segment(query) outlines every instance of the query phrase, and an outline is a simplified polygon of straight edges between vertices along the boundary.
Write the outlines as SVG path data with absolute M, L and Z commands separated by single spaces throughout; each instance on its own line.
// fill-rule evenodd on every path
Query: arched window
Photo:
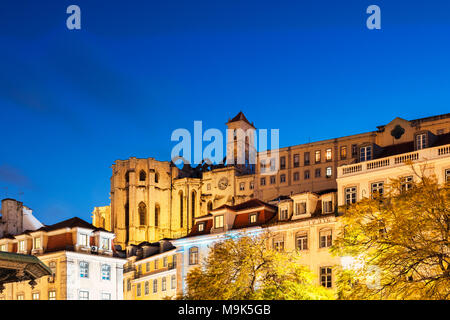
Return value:
M 155 183 L 158 183 L 159 179 L 159 175 L 156 171 L 155 176 Z
M 127 171 L 125 175 L 125 179 L 126 183 L 129 183 L 129 171 Z
M 160 208 L 159 204 L 156 204 L 155 207 L 155 227 L 158 227 L 159 226 L 160 218 Z
M 146 179 L 146 172 L 143 170 L 141 170 L 139 174 L 139 180 L 141 181 L 145 181 Z
M 213 210 L 213 206 L 212 201 L 209 201 L 207 205 L 207 208 L 209 214 L 209 211 Z
M 147 214 L 146 204 L 144 202 L 140 202 L 139 205 L 138 212 L 139 210 L 139 221 L 140 225 L 146 225 L 146 212 Z
M 179 193 L 179 197 L 180 213 L 180 228 L 183 228 L 183 193 L 181 190 Z
M 192 228 L 194 225 L 195 214 L 196 202 L 196 192 L 194 191 L 192 191 L 191 196 L 191 205 L 192 211 L 191 209 L 192 215 Z

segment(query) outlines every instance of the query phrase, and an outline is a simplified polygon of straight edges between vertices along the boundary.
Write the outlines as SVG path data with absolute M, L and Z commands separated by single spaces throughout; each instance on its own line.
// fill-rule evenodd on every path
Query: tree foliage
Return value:
M 417 183 L 412 183 L 406 188 L 405 182 L 400 179 L 392 179 L 384 196 L 376 195 L 369 199 L 365 199 L 347 208 L 342 218 L 344 230 L 335 242 L 331 251 L 352 262 L 341 270 L 337 284 L 339 299 L 450 299 L 450 248 L 449 244 L 450 222 L 450 184 L 439 185 L 434 176 L 417 175 Z
M 236 238 L 228 238 L 210 247 L 209 255 L 205 258 L 200 267 L 195 268 L 189 272 L 186 279 L 187 285 L 187 291 L 185 299 L 198 300 L 212 300 L 219 299 L 223 300 L 292 299 L 332 299 L 333 295 L 329 290 L 314 284 L 314 277 L 308 269 L 298 263 L 298 254 L 281 252 L 272 249 L 267 246 L 269 235 L 249 236 L 244 234 Z

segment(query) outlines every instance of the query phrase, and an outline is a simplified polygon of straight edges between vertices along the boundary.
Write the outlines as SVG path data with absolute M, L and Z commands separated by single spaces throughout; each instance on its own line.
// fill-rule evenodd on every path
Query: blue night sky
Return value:
M 93 207 L 109 204 L 110 167 L 116 159 L 125 159 L 131 156 L 169 160 L 171 149 L 176 143 L 170 141 L 171 132 L 177 128 L 193 129 L 193 120 L 202 120 L 204 129 L 213 128 L 225 129 L 225 122 L 241 110 L 259 128 L 280 128 L 280 146 L 286 146 L 373 130 L 396 117 L 412 119 L 450 112 L 450 1 L 383 1 L 379 0 L 313 1 L 216 0 L 122 1 L 74 0 L 69 1 L 1 0 L 0 5 L 0 106 L 1 113 L 0 195 L 19 199 L 34 210 L 36 217 L 48 225 L 76 215 L 90 222 Z M 382 30 L 367 30 L 365 9 L 373 3 L 381 7 Z M 66 8 L 73 3 L 81 7 L 81 31 L 69 31 L 66 27 Z

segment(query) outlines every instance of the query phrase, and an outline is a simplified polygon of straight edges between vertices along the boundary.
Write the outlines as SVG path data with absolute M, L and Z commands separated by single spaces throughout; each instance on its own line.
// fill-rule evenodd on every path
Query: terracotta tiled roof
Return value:
M 227 205 L 223 205 L 213 210 L 212 211 L 212 212 L 225 208 L 227 208 L 233 211 L 240 211 L 249 209 L 253 208 L 257 208 L 263 206 L 265 206 L 276 210 L 276 206 L 266 203 L 258 199 L 252 199 L 250 200 L 237 205 L 231 206 Z
M 83 228 L 92 229 L 96 231 L 99 230 L 99 231 L 110 232 L 102 228 L 98 228 L 87 222 L 77 217 L 74 217 L 52 225 L 46 225 L 35 231 L 51 231 L 66 228 L 70 228 L 79 227 Z
M 236 116 L 227 122 L 228 123 L 236 122 L 239 121 L 243 121 L 251 125 L 252 127 L 253 125 L 253 123 L 250 123 L 245 116 L 241 110 Z

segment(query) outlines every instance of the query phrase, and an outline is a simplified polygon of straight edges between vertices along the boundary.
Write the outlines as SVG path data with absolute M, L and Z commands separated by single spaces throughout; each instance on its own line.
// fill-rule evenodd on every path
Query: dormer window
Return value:
M 369 161 L 367 160 L 372 160 L 372 148 L 371 146 L 367 146 L 365 147 L 361 147 L 360 150 L 360 162 Z
M 253 214 L 251 214 L 250 217 L 250 223 L 252 224 L 257 222 L 257 214 L 255 213 Z
M 79 234 L 79 245 L 85 246 L 89 246 L 89 236 L 86 234 Z
M 295 211 L 296 215 L 306 214 L 306 201 L 304 201 L 296 203 L 296 209 Z
M 34 250 L 35 249 L 39 249 L 43 248 L 41 246 L 41 238 L 39 237 L 37 237 L 33 239 Z
M 199 223 L 198 227 L 198 231 L 200 232 L 204 231 L 204 223 Z
M 224 216 L 222 215 L 218 215 L 220 216 L 215 216 L 214 220 L 214 224 L 216 229 L 223 228 L 224 224 Z
M 281 209 L 280 214 L 280 220 L 287 220 L 288 218 L 288 210 L 286 207 L 285 209 Z
M 420 150 L 426 148 L 427 146 L 427 135 L 424 133 L 416 135 L 416 150 Z
M 110 250 L 110 239 L 106 238 L 101 237 L 103 238 L 100 239 L 100 248 L 103 250 Z
M 329 213 L 333 212 L 333 205 L 332 201 L 324 201 L 323 204 L 323 212 L 325 213 Z

